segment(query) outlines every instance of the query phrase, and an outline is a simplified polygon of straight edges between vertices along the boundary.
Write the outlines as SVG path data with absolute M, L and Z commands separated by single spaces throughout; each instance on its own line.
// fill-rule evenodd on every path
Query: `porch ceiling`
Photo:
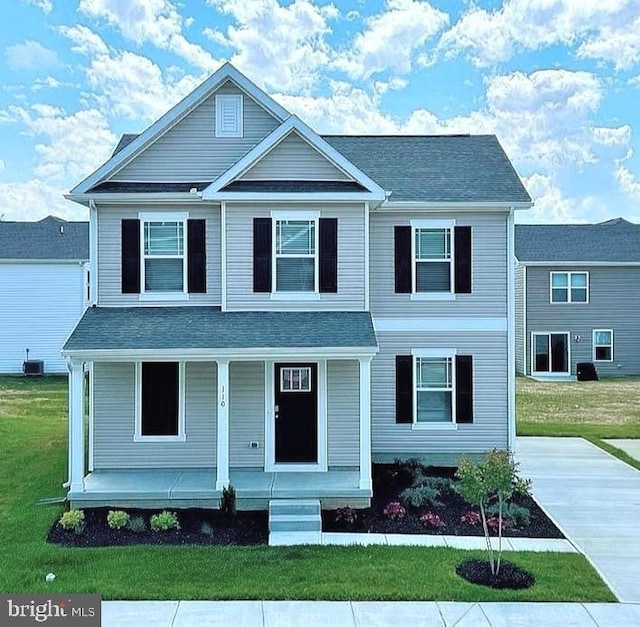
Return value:
M 223 312 L 217 307 L 189 306 L 170 307 L 88 308 L 63 348 L 63 353 L 70 355 L 102 351 L 207 350 L 212 353 L 232 349 L 315 349 L 328 348 L 345 350 L 377 352 L 377 342 L 371 317 L 368 312 L 271 312 L 267 311 Z

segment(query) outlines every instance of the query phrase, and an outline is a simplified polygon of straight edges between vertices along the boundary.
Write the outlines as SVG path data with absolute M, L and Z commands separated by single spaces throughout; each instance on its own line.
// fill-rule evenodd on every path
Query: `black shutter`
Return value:
M 272 260 L 272 222 L 271 218 L 253 218 L 253 292 L 271 292 L 271 276 L 272 272 L 271 268 Z
M 188 293 L 206 293 L 206 221 L 202 219 L 189 219 L 187 225 L 188 272 Z
M 319 291 L 336 293 L 338 291 L 337 270 L 337 233 L 338 223 L 337 219 L 332 218 L 330 219 L 319 219 Z
M 413 357 L 398 355 L 396 358 L 396 423 L 413 423 Z
M 396 226 L 394 230 L 395 277 L 395 293 L 411 293 L 411 226 Z
M 455 293 L 471 293 L 472 289 L 472 236 L 471 227 L 468 226 L 454 227 L 454 245 L 455 265 L 454 269 L 455 281 Z
M 121 285 L 122 293 L 129 294 L 140 293 L 140 220 L 136 219 L 125 219 L 121 221 Z
M 142 405 L 141 435 L 146 436 L 178 435 L 178 386 L 179 367 L 177 362 L 142 362 L 142 391 L 141 395 Z
M 472 356 L 466 355 L 457 355 L 456 360 L 456 422 L 464 424 L 473 423 L 473 360 Z

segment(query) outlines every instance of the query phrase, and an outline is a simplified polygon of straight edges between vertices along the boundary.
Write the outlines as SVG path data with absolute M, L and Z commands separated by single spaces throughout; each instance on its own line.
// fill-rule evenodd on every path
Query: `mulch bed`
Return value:
M 472 525 L 460 521 L 461 516 L 470 510 L 479 511 L 469 505 L 452 490 L 443 490 L 439 497 L 444 506 L 438 508 L 426 507 L 415 509 L 405 504 L 406 514 L 404 518 L 392 520 L 382 513 L 385 508 L 391 501 L 401 501 L 399 495 L 402 490 L 410 486 L 412 477 L 403 464 L 373 464 L 373 495 L 371 508 L 356 511 L 357 519 L 354 524 L 347 524 L 341 521 L 336 521 L 336 510 L 323 510 L 323 532 L 347 532 L 483 536 L 482 524 Z M 563 534 L 549 519 L 531 497 L 515 495 L 513 502 L 530 510 L 530 525 L 520 528 L 512 527 L 503 532 L 503 537 L 564 538 Z M 420 520 L 420 516 L 427 511 L 431 511 L 439 516 L 444 526 L 436 528 L 427 528 Z M 424 473 L 432 476 L 453 479 L 455 469 L 430 467 Z
M 149 529 L 149 517 L 160 510 L 149 510 L 131 509 L 125 510 L 133 517 L 142 516 L 147 524 L 147 530 L 135 533 L 127 529 L 113 530 L 107 524 L 107 515 L 109 510 L 118 508 L 85 508 L 85 529 L 79 536 L 72 531 L 66 531 L 55 522 L 48 535 L 49 542 L 71 547 L 121 546 L 132 545 L 249 545 L 266 544 L 268 540 L 268 512 L 237 512 L 232 524 L 217 510 L 198 509 L 170 510 L 176 512 L 181 529 L 158 532 Z M 202 526 L 206 521 L 213 531 L 209 534 L 202 533 Z
M 489 560 L 482 560 L 472 559 L 460 563 L 456 568 L 456 572 L 459 576 L 472 583 L 486 586 L 497 589 L 523 589 L 531 587 L 535 582 L 535 577 L 527 571 L 508 561 L 502 561 L 498 575 L 492 575 Z

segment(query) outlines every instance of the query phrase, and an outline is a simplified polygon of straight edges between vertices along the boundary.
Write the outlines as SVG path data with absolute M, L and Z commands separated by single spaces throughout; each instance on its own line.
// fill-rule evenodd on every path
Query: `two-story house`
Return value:
M 75 505 L 217 506 L 221 489 L 232 483 L 242 507 L 264 508 L 271 497 L 312 497 L 333 504 L 367 505 L 372 493 L 371 464 L 401 457 L 420 457 L 434 464 L 455 464 L 461 453 L 480 454 L 494 447 L 510 447 L 514 437 L 514 210 L 530 207 L 531 200 L 494 136 L 320 136 L 227 64 L 139 136 L 125 136 L 110 159 L 69 193 L 69 199 L 90 207 L 92 302 L 63 349 L 70 365 L 70 501 Z M 90 369 L 88 475 L 85 466 L 82 367 Z
M 516 225 L 516 364 L 518 373 L 545 378 L 566 378 L 575 376 L 577 363 L 595 362 L 599 374 L 609 376 L 640 374 L 640 226 L 619 218 L 598 224 Z

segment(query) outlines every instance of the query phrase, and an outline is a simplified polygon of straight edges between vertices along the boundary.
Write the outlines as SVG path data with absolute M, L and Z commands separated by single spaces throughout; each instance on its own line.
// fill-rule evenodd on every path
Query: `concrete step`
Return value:
M 269 514 L 272 515 L 320 515 L 320 504 L 319 500 L 307 499 L 303 500 L 299 499 L 272 499 L 269 503 Z
M 269 517 L 269 528 L 270 532 L 280 532 L 284 531 L 299 532 L 321 532 L 322 525 L 320 516 L 312 515 L 296 515 L 276 514 Z

